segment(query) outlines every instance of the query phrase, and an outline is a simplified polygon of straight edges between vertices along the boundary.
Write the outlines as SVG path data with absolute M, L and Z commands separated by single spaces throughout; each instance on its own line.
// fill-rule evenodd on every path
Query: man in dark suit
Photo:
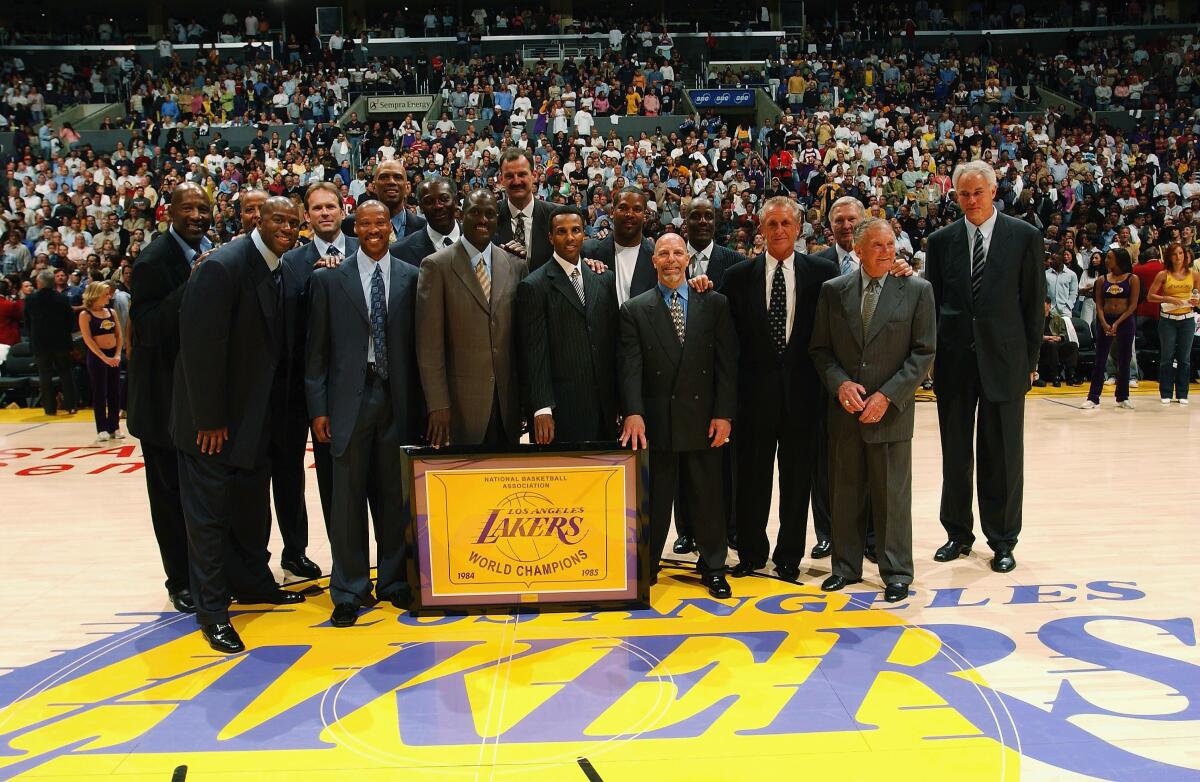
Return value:
M 500 184 L 505 192 L 505 197 L 499 207 L 495 242 L 511 253 L 527 260 L 530 271 L 538 269 L 549 260 L 553 251 L 548 239 L 550 218 L 559 209 L 555 205 L 535 197 L 534 159 L 532 153 L 514 145 L 505 149 L 498 158 Z
M 794 252 L 801 228 L 800 211 L 797 203 L 783 196 L 768 199 L 760 211 L 760 230 L 766 241 L 766 253 L 727 270 L 722 291 L 728 298 L 739 341 L 738 442 L 736 484 L 736 515 L 739 561 L 732 575 L 745 576 L 766 565 L 770 544 L 766 531 L 770 510 L 775 460 L 778 451 L 779 531 L 772 559 L 781 578 L 796 581 L 806 539 L 809 498 L 817 440 L 816 406 L 823 402 L 820 382 L 807 352 L 821 284 L 837 276 L 837 267 L 829 260 Z
M 995 171 L 985 162 L 970 162 L 955 168 L 953 183 L 964 217 L 929 236 L 926 277 L 933 287 L 938 310 L 938 341 L 934 372 L 942 450 L 943 475 L 940 517 L 949 539 L 935 554 L 935 561 L 950 561 L 969 553 L 974 540 L 971 489 L 973 467 L 972 440 L 979 463 L 977 479 L 981 528 L 994 554 L 990 567 L 997 572 L 1010 572 L 1016 565 L 1013 554 L 1022 524 L 1024 397 L 1035 378 L 1043 333 L 1045 289 L 1044 244 L 1039 231 L 1027 223 L 998 212 L 993 205 L 997 188 Z M 976 418 L 980 429 L 975 439 Z
M 854 234 L 859 268 L 825 283 L 820 294 L 810 347 L 813 362 L 831 396 L 828 415 L 834 474 L 833 573 L 822 585 L 824 591 L 836 591 L 861 580 L 864 540 L 868 521 L 874 518 L 884 545 L 878 566 L 885 585 L 885 601 L 897 602 L 906 598 L 913 579 L 911 532 L 911 445 L 915 416 L 914 392 L 932 364 L 936 338 L 933 290 L 927 281 L 916 277 L 888 278 L 895 259 L 895 236 L 888 222 L 873 217 L 860 222 Z
M 552 259 L 520 282 L 517 289 L 517 308 L 521 381 L 524 404 L 532 422 L 534 443 L 603 441 L 615 438 L 618 415 L 616 357 L 618 333 L 618 310 L 613 272 L 594 273 L 581 259 L 580 251 L 584 242 L 584 216 L 577 209 L 568 208 L 551 215 L 550 242 L 554 248 Z
M 166 588 L 176 610 L 191 613 L 196 609 L 190 586 L 187 535 L 181 501 L 177 455 L 170 429 L 175 364 L 179 351 L 179 312 L 193 263 L 213 246 L 206 236 L 212 220 L 212 204 L 205 190 L 192 182 L 177 185 L 170 194 L 168 231 L 156 237 L 139 255 L 131 273 L 130 341 L 127 401 L 129 431 L 139 439 L 142 452 L 152 524 L 166 576 Z
M 658 240 L 653 257 L 659 282 L 650 290 L 629 300 L 620 309 L 621 352 L 620 357 L 621 400 L 624 419 L 620 443 L 650 450 L 650 506 L 649 551 L 656 581 L 678 484 L 682 480 L 687 494 L 696 500 L 692 520 L 699 553 L 698 568 L 711 595 L 720 599 L 732 596 L 725 574 L 727 550 L 724 529 L 720 447 L 727 446 L 736 404 L 737 340 L 725 297 L 715 292 L 700 294 L 688 289 L 686 271 L 689 260 L 683 238 L 669 233 Z
M 368 193 L 359 199 L 359 204 L 375 199 L 384 203 L 389 210 L 392 229 L 389 239 L 391 243 L 424 229 L 426 222 L 422 216 L 407 208 L 407 202 L 411 189 L 404 163 L 398 159 L 383 161 L 375 167 Z M 355 217 L 352 213 L 344 219 L 342 226 L 343 233 L 351 237 L 356 235 L 354 227 Z
M 612 213 L 613 233 L 601 240 L 590 239 L 584 243 L 582 254 L 584 258 L 598 260 L 614 272 L 618 302 L 622 304 L 629 299 L 654 288 L 658 282 L 653 262 L 654 244 L 643 236 L 647 206 L 647 195 L 637 187 L 625 187 L 616 194 Z
M 724 278 L 725 271 L 740 262 L 746 260 L 745 256 L 718 245 L 713 241 L 721 217 L 708 198 L 700 196 L 692 199 L 685 216 L 686 248 L 689 257 L 688 278 L 708 277 L 714 287 L 719 288 Z M 674 554 L 686 554 L 695 551 L 695 540 L 691 532 L 689 498 L 681 487 L 676 500 L 675 523 L 679 535 L 673 546 Z M 724 518 L 730 547 L 736 549 L 736 529 L 733 522 L 734 484 L 732 479 L 735 444 L 724 450 L 722 461 L 722 474 L 725 486 Z
M 313 276 L 305 382 L 314 433 L 320 442 L 329 444 L 333 457 L 333 507 L 330 540 L 334 560 L 330 587 L 334 608 L 330 623 L 339 628 L 354 625 L 360 607 L 373 605 L 377 599 L 389 600 L 399 608 L 407 608 L 412 596 L 405 574 L 406 498 L 400 476 L 400 448 L 417 440 L 424 417 L 415 352 L 415 307 L 418 270 L 388 253 L 389 215 L 383 203 L 366 203 L 360 209 L 355 228 L 360 242 L 358 251 L 337 269 L 320 270 Z M 372 595 L 367 518 L 368 486 L 376 486 L 380 499 L 372 513 L 378 552 L 377 582 Z
M 427 222 L 423 229 L 410 234 L 389 246 L 390 252 L 418 269 L 425 258 L 437 251 L 451 246 L 462 237 L 457 221 L 457 190 L 453 180 L 436 175 L 424 179 L 417 189 L 417 198 Z
M 295 206 L 285 197 L 272 197 L 264 204 L 259 227 L 249 235 L 222 246 L 201 263 L 186 287 L 179 314 L 180 346 L 175 375 L 171 430 L 179 454 L 182 502 L 188 533 L 191 585 L 201 632 L 214 650 L 230 654 L 246 648 L 229 620 L 228 606 L 231 595 L 243 602 L 282 604 L 304 601 L 303 595 L 279 589 L 268 566 L 270 452 L 273 444 L 287 439 L 289 374 L 300 369 L 291 365 L 294 317 L 285 289 L 290 272 L 279 257 L 293 246 L 301 223 Z
M 303 371 L 293 371 L 288 375 L 293 388 L 289 389 L 288 436 L 271 454 L 271 478 L 277 520 L 283 542 L 280 566 L 301 578 L 318 578 L 321 574 L 320 567 L 305 555 L 309 538 L 307 505 L 304 498 L 305 466 L 311 419 L 306 408 Z M 336 265 L 357 251 L 357 240 L 344 235 L 341 230 L 343 216 L 340 193 L 334 184 L 321 182 L 310 186 L 305 194 L 305 216 L 314 233 L 312 241 L 288 251 L 280 258 L 290 273 L 285 277 L 286 291 L 295 320 L 291 344 L 293 368 L 304 367 L 308 321 L 310 279 L 317 264 Z M 328 533 L 332 506 L 331 484 L 332 465 L 328 444 L 313 438 L 313 456 L 325 527 Z
M 24 315 L 33 354 L 39 371 L 39 388 L 45 414 L 53 417 L 57 412 L 57 401 L 53 378 L 56 373 L 61 379 L 64 405 L 72 415 L 77 411 L 79 404 L 70 352 L 73 346 L 73 334 L 77 322 L 67 295 L 55 291 L 55 275 L 52 271 L 44 270 L 37 275 L 37 289 L 26 301 Z
M 435 447 L 452 444 L 506 447 L 517 444 L 521 430 L 521 405 L 515 342 L 515 301 L 517 285 L 527 272 L 525 261 L 492 244 L 498 212 L 496 200 L 490 191 L 479 189 L 468 194 L 464 202 L 462 240 L 425 258 L 421 265 L 417 298 L 417 351 L 424 397 L 429 409 L 427 441 Z

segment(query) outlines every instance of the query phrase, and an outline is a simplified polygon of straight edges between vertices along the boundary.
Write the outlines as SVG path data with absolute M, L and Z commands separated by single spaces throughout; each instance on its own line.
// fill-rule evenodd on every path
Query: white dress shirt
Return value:
M 356 253 L 357 264 L 369 318 L 371 310 L 371 282 L 377 265 L 380 269 L 383 277 L 385 307 L 390 295 L 390 254 L 385 254 L 379 262 L 375 261 L 360 248 Z M 375 363 L 375 354 L 373 336 L 368 328 L 368 341 L 367 363 Z
M 796 304 L 795 254 L 782 261 L 786 292 L 786 336 L 789 341 L 792 333 Z M 768 313 L 770 309 L 771 290 L 774 278 L 775 269 L 781 262 L 773 258 L 768 251 L 765 255 L 766 263 L 765 288 L 765 299 Z
M 527 242 L 529 241 L 533 230 L 533 217 L 534 207 L 536 199 L 531 198 L 529 202 L 524 209 L 518 209 L 510 200 L 508 203 L 511 219 L 511 224 L 514 238 L 516 236 L 517 228 L 517 219 L 518 215 L 523 215 L 525 232 Z
M 689 243 L 686 244 L 686 250 L 690 259 L 694 259 L 694 269 L 691 262 L 689 262 L 689 275 L 693 277 L 707 275 L 707 269 L 714 247 L 712 243 L 702 249 L 696 249 Z
M 640 243 L 633 247 L 624 247 L 614 242 L 615 258 L 615 269 L 617 288 L 618 305 L 621 305 L 630 298 L 632 282 L 641 248 Z
M 265 243 L 261 237 L 259 230 L 257 228 L 250 234 L 250 238 L 259 252 L 265 260 L 269 269 L 273 274 L 280 264 L 280 259 Z
M 339 254 L 344 260 L 346 253 L 345 234 L 338 230 L 333 242 L 327 242 L 317 235 L 314 235 L 313 242 L 318 252 L 319 256 L 326 256 L 330 254 L 329 249 L 331 246 L 336 247 Z
M 976 241 L 978 236 L 982 238 L 984 249 L 984 257 L 986 258 L 990 248 L 990 243 L 998 216 L 998 212 L 994 207 L 991 215 L 981 226 L 975 226 L 969 219 L 965 220 L 967 229 L 969 243 L 968 250 L 968 263 L 970 263 L 973 256 Z
M 432 243 L 435 251 L 443 249 L 458 241 L 461 237 L 461 232 L 456 221 L 453 226 L 450 234 L 444 235 L 436 231 L 432 226 L 427 223 L 426 228 L 426 232 Z

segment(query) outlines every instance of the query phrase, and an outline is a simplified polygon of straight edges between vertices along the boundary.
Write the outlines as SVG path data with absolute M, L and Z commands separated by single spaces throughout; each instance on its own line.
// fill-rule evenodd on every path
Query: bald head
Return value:
M 659 283 L 668 288 L 673 290 L 686 283 L 686 269 L 689 261 L 683 236 L 673 233 L 666 233 L 656 241 L 653 256 L 653 261 L 658 277 Z
M 244 232 L 249 233 L 258 227 L 261 217 L 261 210 L 269 195 L 265 190 L 251 189 L 243 192 L 239 200 L 240 208 L 240 217 Z
M 168 210 L 168 214 L 173 230 L 190 246 L 198 250 L 202 238 L 210 227 L 212 218 L 212 205 L 207 192 L 197 184 L 189 182 L 177 185 L 173 190 Z

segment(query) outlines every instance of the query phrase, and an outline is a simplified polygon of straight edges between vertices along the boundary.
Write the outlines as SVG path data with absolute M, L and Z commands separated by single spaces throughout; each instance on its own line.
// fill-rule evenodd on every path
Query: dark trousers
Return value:
M 285 559 L 305 554 L 309 538 L 307 509 L 305 499 L 305 467 L 309 429 L 307 423 L 290 419 L 287 432 L 281 441 L 272 441 L 270 453 L 270 469 L 276 521 L 284 544 L 281 558 Z
M 347 603 L 359 606 L 372 602 L 367 515 L 369 486 L 375 486 L 380 502 L 372 511 L 378 558 L 376 596 L 382 600 L 390 599 L 409 589 L 405 571 L 406 546 L 405 527 L 408 518 L 404 488 L 400 476 L 400 441 L 390 434 L 393 414 L 387 383 L 369 372 L 354 428 L 343 455 L 333 458 L 333 498 L 330 535 L 333 564 L 330 585 L 331 598 L 335 605 Z
M 970 353 L 962 371 L 970 373 L 958 389 L 938 393 L 937 400 L 943 471 L 940 519 L 949 539 L 969 545 L 974 542 L 972 504 L 972 478 L 974 474 L 977 484 L 981 530 L 993 551 L 1014 549 L 1021 529 L 1023 494 L 1023 441 L 1024 397 L 1000 402 L 989 401 L 982 394 L 975 355 Z
M 832 572 L 850 580 L 861 579 L 863 554 L 868 525 L 873 522 L 882 546 L 877 555 L 880 574 L 885 583 L 911 584 L 913 579 L 911 504 L 911 440 L 886 443 L 865 443 L 860 436 L 850 435 L 831 439 L 830 448 L 835 455 L 837 469 L 833 500 L 832 555 Z
M 1108 362 L 1108 355 L 1115 342 L 1117 347 L 1117 401 L 1122 402 L 1129 398 L 1129 363 L 1133 356 L 1133 338 L 1138 329 L 1131 318 L 1125 318 L 1117 328 L 1117 336 L 1109 337 L 1100 326 L 1100 319 L 1097 315 L 1095 324 L 1096 346 L 1096 362 L 1092 367 L 1092 384 L 1088 391 L 1087 398 L 1099 405 L 1100 393 L 1104 388 L 1104 367 Z M 1115 320 L 1115 316 L 1108 319 Z
M 166 588 L 170 593 L 190 587 L 190 576 L 188 562 L 188 541 L 180 494 L 178 457 L 175 448 L 155 446 L 142 440 L 141 445 L 152 524 L 166 578 Z
M 119 427 L 120 405 L 120 369 L 106 364 L 89 349 L 85 361 L 89 376 L 93 410 L 97 432 L 115 433 Z M 115 356 L 116 347 L 101 350 L 108 357 Z
M 1078 359 L 1078 345 L 1063 338 L 1061 342 L 1051 342 L 1043 341 L 1040 349 L 1038 373 L 1041 381 L 1053 381 L 1061 376 L 1067 378 L 1073 377 Z
M 734 518 L 734 489 L 733 474 L 736 456 L 732 437 L 730 442 L 721 448 L 721 480 L 723 491 L 723 501 L 720 508 L 723 525 L 728 541 L 737 534 Z M 695 511 L 696 501 L 688 492 L 684 482 L 680 480 L 677 486 L 674 509 L 675 527 L 679 536 L 694 538 L 694 527 L 691 518 Z
M 482 445 L 497 448 L 509 447 L 516 443 L 517 437 L 510 437 L 505 428 L 498 396 L 498 392 L 494 392 L 489 422 Z
M 724 488 L 721 478 L 722 449 L 709 449 L 679 452 L 651 449 L 649 454 L 650 482 L 650 555 L 656 574 L 663 554 L 671 523 L 671 517 L 677 490 L 682 483 L 683 492 L 690 498 L 692 533 L 695 537 L 699 556 L 698 568 L 702 574 L 725 571 L 727 554 L 725 522 L 722 513 Z
M 64 406 L 70 411 L 79 408 L 79 396 L 73 372 L 73 365 L 68 351 L 51 351 L 35 353 L 35 359 L 38 370 L 40 394 L 43 408 L 46 415 L 55 415 L 57 411 L 56 395 L 53 380 L 55 374 L 59 377 L 62 389 Z
M 1196 328 L 1196 321 L 1192 318 L 1177 320 L 1163 317 L 1157 322 L 1160 341 L 1159 376 L 1160 397 L 1164 399 L 1187 399 L 1191 372 L 1191 354 Z
M 278 588 L 269 567 L 267 546 L 270 532 L 270 475 L 268 463 L 252 470 L 241 469 L 217 461 L 211 456 L 197 456 L 182 452 L 178 455 L 182 505 L 187 528 L 191 587 L 197 610 L 197 622 L 202 625 L 228 621 L 228 601 L 231 596 L 250 601 L 270 594 Z
M 771 546 L 767 533 L 776 458 L 778 454 L 779 512 L 779 532 L 772 558 L 777 565 L 798 566 L 804 554 L 807 529 L 809 498 L 816 447 L 816 430 L 811 423 L 792 422 L 784 426 L 781 401 L 777 416 L 764 415 L 753 421 L 744 416 L 738 422 L 736 519 L 740 560 L 761 568 L 766 563 Z

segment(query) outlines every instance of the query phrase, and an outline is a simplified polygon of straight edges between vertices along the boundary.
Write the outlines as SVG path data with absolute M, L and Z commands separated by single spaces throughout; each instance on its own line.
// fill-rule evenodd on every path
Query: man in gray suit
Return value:
M 497 226 L 498 206 L 494 194 L 482 189 L 469 193 L 464 201 L 462 240 L 425 258 L 421 265 L 417 296 L 417 351 L 422 387 L 430 411 L 427 432 L 428 442 L 435 447 L 452 444 L 500 447 L 516 445 L 521 431 L 520 397 L 515 344 L 515 305 L 517 284 L 527 275 L 527 262 L 490 243 Z
M 412 598 L 405 574 L 405 498 L 400 476 L 400 447 L 415 442 L 420 432 L 422 405 L 415 359 L 415 300 L 418 273 L 414 267 L 389 254 L 390 214 L 381 202 L 366 202 L 359 208 L 355 228 L 359 250 L 338 267 L 321 270 L 312 275 L 304 387 L 316 440 L 329 444 L 333 458 L 330 542 L 333 559 L 330 591 L 334 606 L 330 624 L 345 628 L 356 623 L 359 608 L 383 598 L 404 609 Z M 380 500 L 372 512 L 378 551 L 378 574 L 373 596 L 369 573 L 367 492 L 370 484 Z
M 888 603 L 906 599 L 913 576 L 911 533 L 911 443 L 914 427 L 914 393 L 933 359 L 936 340 L 934 299 L 931 285 L 919 277 L 890 277 L 888 273 L 895 262 L 894 234 L 886 221 L 869 217 L 856 225 L 854 247 L 860 262 L 859 271 L 834 278 L 822 285 L 810 346 L 814 366 L 831 395 L 828 422 L 833 471 L 832 575 L 821 585 L 824 591 L 836 591 L 861 580 L 864 543 L 868 519 L 875 521 L 877 538 L 883 542 L 878 561 Z

